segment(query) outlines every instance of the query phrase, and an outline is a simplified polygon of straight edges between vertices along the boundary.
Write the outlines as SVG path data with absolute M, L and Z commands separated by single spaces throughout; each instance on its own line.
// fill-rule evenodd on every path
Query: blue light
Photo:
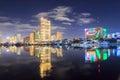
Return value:
M 117 56 L 120 56 L 120 49 L 118 47 L 117 50 Z

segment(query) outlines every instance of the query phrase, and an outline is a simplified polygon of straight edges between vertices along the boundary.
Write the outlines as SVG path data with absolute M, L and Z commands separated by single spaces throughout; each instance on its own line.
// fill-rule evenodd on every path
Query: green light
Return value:
M 96 49 L 96 54 L 98 58 L 99 60 L 100 58 L 100 50 L 98 49 Z
M 107 58 L 107 54 L 103 54 L 103 60 L 106 60 Z
M 94 62 L 95 60 L 94 59 L 94 55 L 90 55 L 90 62 Z
M 103 29 L 104 33 L 104 37 L 108 36 L 107 35 L 107 29 Z
M 104 49 L 103 56 L 103 60 L 106 60 L 108 58 L 107 53 L 106 49 L 105 51 Z
M 95 38 L 98 39 L 99 37 L 100 32 L 97 32 Z

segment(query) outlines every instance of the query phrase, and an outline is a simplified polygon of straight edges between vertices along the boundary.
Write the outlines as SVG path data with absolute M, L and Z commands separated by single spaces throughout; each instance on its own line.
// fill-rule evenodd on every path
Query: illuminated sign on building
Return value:
M 101 27 L 98 27 L 94 28 L 89 28 L 85 29 L 85 37 L 88 39 L 94 39 L 92 40 L 96 39 L 105 38 L 107 34 L 106 33 L 106 29 L 104 29 Z

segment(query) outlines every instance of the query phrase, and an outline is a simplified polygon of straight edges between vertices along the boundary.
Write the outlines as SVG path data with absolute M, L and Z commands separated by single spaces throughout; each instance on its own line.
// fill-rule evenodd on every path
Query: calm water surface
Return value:
M 66 46 L 60 47 L 40 46 L 31 46 L 17 47 L 14 46 L 10 47 L 0 47 L 0 80 L 120 80 L 120 48 L 119 46 L 112 48 L 93 48 L 89 49 L 81 48 L 75 48 Z

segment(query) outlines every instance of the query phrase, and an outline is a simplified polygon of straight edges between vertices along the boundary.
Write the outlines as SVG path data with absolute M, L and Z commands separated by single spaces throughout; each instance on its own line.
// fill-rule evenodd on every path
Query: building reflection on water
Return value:
M 51 61 L 51 55 L 52 53 L 57 55 L 57 57 L 62 57 L 62 48 L 53 48 L 49 46 L 45 47 L 40 46 L 36 47 L 38 46 L 30 46 L 29 48 L 29 52 L 31 56 L 35 56 L 39 58 L 40 60 L 40 66 L 39 64 L 40 71 L 40 75 L 42 78 L 46 76 L 49 76 L 49 74 L 51 70 L 52 66 Z
M 118 48 L 104 49 L 99 48 L 87 49 L 85 51 L 85 62 L 96 62 L 104 60 L 107 60 L 109 58 L 107 57 L 114 56 L 120 56 L 120 47 L 116 47 Z
M 61 57 L 62 59 L 63 55 L 63 50 L 67 50 L 61 47 L 59 48 L 54 47 L 56 48 L 54 48 L 50 46 L 30 46 L 18 47 L 12 46 L 6 49 L 9 49 L 10 52 L 15 53 L 18 55 L 21 55 L 22 54 L 22 50 L 30 53 L 28 54 L 31 56 L 33 56 L 39 59 L 40 64 L 39 65 L 39 69 L 40 77 L 43 78 L 49 76 L 50 76 L 50 74 L 52 70 L 53 65 L 52 60 L 52 54 L 54 54 L 58 57 Z M 106 49 L 108 48 L 104 49 L 106 48 L 97 48 L 85 49 L 85 58 L 83 59 L 85 62 L 86 63 L 98 62 L 100 61 L 106 60 L 111 56 L 120 56 L 120 47 L 115 47 L 117 48 Z M 102 66 L 98 63 L 98 72 L 100 72 L 100 67 Z M 0 46 L 0 54 L 2 53 L 2 49 Z M 72 49 L 74 49 L 73 47 Z M 67 48 L 68 50 L 68 47 Z
M 15 53 L 18 55 L 21 55 L 21 51 L 23 50 L 29 52 L 30 56 L 34 56 L 38 58 L 39 58 L 40 62 L 39 68 L 40 72 L 41 79 L 42 78 L 43 78 L 47 76 L 49 76 L 49 74 L 51 70 L 52 66 L 51 61 L 51 54 L 56 54 L 58 58 L 59 57 L 60 57 L 64 56 L 62 54 L 62 48 L 53 48 L 49 46 L 45 47 L 39 46 L 30 46 L 20 47 L 12 46 L 8 48 L 10 52 Z M 0 51 L 3 51 L 1 49 L 0 47 Z
M 21 55 L 21 51 L 23 50 L 23 47 L 20 47 L 12 46 L 8 48 L 10 52 L 15 53 L 18 55 Z

